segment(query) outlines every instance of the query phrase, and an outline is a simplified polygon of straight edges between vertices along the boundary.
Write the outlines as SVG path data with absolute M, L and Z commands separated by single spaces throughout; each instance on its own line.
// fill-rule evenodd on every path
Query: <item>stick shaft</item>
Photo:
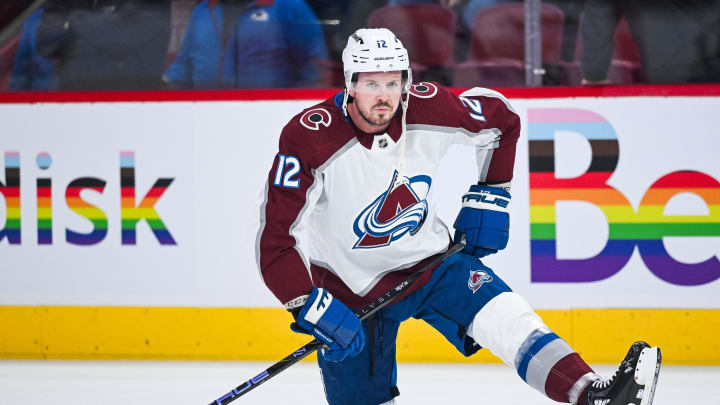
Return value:
M 211 403 L 210 405 L 226 405 L 245 394 L 309 355 L 321 348 L 323 344 L 317 340 L 313 340 L 302 347 L 271 366 L 256 376 L 245 382 Z M 446 251 L 431 260 L 421 268 L 414 272 L 409 277 L 394 288 L 388 291 L 381 296 L 359 309 L 355 311 L 360 320 L 365 319 L 380 309 L 387 305 L 400 295 L 406 291 L 423 273 L 439 264 L 458 251 L 462 250 L 465 244 L 459 243 L 452 246 Z

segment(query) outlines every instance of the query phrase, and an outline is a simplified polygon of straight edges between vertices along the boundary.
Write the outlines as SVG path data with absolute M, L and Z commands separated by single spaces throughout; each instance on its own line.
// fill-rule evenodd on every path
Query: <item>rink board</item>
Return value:
M 18 358 L 94 358 L 273 359 L 305 341 L 287 331 L 287 317 L 260 280 L 254 256 L 259 201 L 282 126 L 300 110 L 332 94 L 326 91 L 267 92 L 18 94 L 0 96 L 0 326 L 0 357 Z M 665 359 L 678 364 L 718 364 L 720 260 L 720 173 L 718 121 L 720 87 L 712 86 L 608 88 L 601 90 L 510 90 L 506 92 L 522 121 L 512 192 L 510 242 L 506 251 L 485 260 L 590 361 L 617 361 L 603 356 L 625 351 L 626 344 L 639 337 L 671 349 Z M 459 197 L 475 179 L 473 151 L 453 146 L 435 177 L 438 213 L 450 225 L 459 208 Z M 400 357 L 404 361 L 454 361 L 459 355 L 449 352 L 438 355 L 421 343 L 430 335 L 412 323 L 402 331 Z M 485 352 L 474 358 L 488 362 L 493 358 Z M 253 333 L 267 329 L 268 336 Z
M 188 308 L 166 307 L 70 307 L 66 306 L 26 307 L 2 306 L 0 310 L 0 324 L 4 326 L 0 338 L 0 358 L 30 359 L 242 360 L 265 361 L 279 360 L 309 342 L 309 337 L 291 332 L 288 326 L 292 319 L 282 308 Z M 563 338 L 590 363 L 615 363 L 620 360 L 632 342 L 640 338 L 662 348 L 664 363 L 669 364 L 700 365 L 720 365 L 720 310 L 638 309 L 574 309 L 570 310 L 538 310 L 539 314 L 553 331 Z M 422 321 L 410 320 L 402 325 L 397 344 L 398 360 L 406 362 L 501 362 L 486 349 L 469 358 L 464 357 L 436 331 Z

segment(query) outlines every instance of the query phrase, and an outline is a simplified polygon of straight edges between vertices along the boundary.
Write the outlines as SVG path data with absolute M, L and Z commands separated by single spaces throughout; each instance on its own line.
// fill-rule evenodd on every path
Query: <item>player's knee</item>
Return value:
M 468 333 L 477 343 L 488 349 L 501 359 L 507 364 L 513 365 L 517 354 L 523 343 L 532 332 L 539 329 L 547 329 L 543 321 L 534 311 L 523 297 L 513 292 L 503 292 L 492 299 L 476 314 L 469 328 Z

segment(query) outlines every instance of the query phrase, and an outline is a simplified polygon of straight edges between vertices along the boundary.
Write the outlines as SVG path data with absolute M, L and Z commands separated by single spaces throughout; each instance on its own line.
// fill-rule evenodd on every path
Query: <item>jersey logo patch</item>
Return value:
M 388 189 L 378 197 L 360 213 L 354 222 L 353 228 L 358 239 L 352 249 L 385 247 L 409 233 L 413 235 L 419 231 L 425 220 L 428 210 L 428 204 L 426 198 L 432 181 L 430 177 L 425 175 L 419 175 L 411 178 L 405 177 L 399 179 L 397 169 L 394 173 Z
M 268 13 L 264 10 L 258 10 L 258 11 L 252 14 L 251 16 L 251 20 L 256 21 L 263 22 L 268 21 L 269 17 Z
M 485 283 L 493 282 L 493 278 L 487 272 L 483 271 L 470 271 L 470 276 L 468 282 L 468 288 L 473 291 L 473 294 Z
M 415 96 L 421 98 L 430 98 L 436 95 L 439 89 L 433 84 L 428 82 L 419 82 L 421 83 L 413 84 L 411 87 L 410 93 Z
M 301 124 L 305 127 L 311 130 L 319 130 L 321 125 L 329 127 L 331 120 L 331 115 L 326 109 L 322 108 L 315 108 L 305 112 L 300 119 Z

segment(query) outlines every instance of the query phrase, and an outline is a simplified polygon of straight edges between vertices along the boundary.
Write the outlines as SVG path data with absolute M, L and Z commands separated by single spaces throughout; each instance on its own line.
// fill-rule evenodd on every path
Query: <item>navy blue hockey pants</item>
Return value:
M 400 324 L 411 317 L 425 321 L 438 331 L 465 356 L 469 356 L 481 349 L 465 332 L 476 315 L 485 304 L 500 293 L 512 291 L 504 281 L 475 257 L 458 253 L 449 258 L 434 270 L 430 282 L 398 302 L 392 303 L 362 322 L 366 337 L 366 345 L 357 356 L 338 362 L 327 362 L 318 354 L 318 360 L 329 405 L 378 405 L 389 401 L 400 393 L 397 387 L 396 340 Z

